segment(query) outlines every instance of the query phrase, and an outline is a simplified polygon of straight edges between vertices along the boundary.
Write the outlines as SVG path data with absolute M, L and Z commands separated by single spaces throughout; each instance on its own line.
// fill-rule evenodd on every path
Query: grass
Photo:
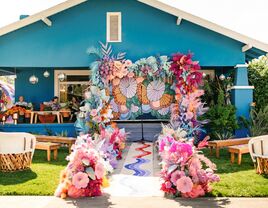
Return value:
M 268 197 L 268 177 L 266 176 L 256 174 L 253 163 L 251 159 L 249 153 L 242 156 L 242 165 L 234 164 L 230 164 L 230 156 L 227 150 L 221 150 L 220 158 L 218 159 L 214 156 L 208 156 L 217 166 L 217 172 L 220 176 L 221 180 L 220 182 L 213 185 L 213 191 L 208 196 L 216 196 L 237 197 Z M 208 155 L 208 151 L 204 151 L 205 154 Z
M 67 148 L 63 148 L 59 150 L 58 159 L 57 161 L 51 160 L 51 162 L 47 162 L 46 157 L 46 151 L 36 150 L 34 154 L 33 162 L 31 166 L 31 170 L 22 171 L 9 173 L 4 173 L 0 172 L 0 195 L 53 195 L 59 181 L 59 177 L 60 171 L 64 169 L 68 162 L 65 159 L 68 154 Z
M 30 170 L 21 172 L 7 173 L 0 173 L 0 195 L 52 195 L 58 184 L 60 171 L 66 166 L 67 162 L 64 158 L 67 156 L 68 150 L 64 148 L 59 150 L 58 160 L 49 162 L 46 161 L 46 151 L 36 151 L 33 159 L 33 163 Z M 207 195 L 208 196 L 242 197 L 268 197 L 268 177 L 263 176 L 256 174 L 251 159 L 249 155 L 243 155 L 242 163 L 240 166 L 236 164 L 230 164 L 230 157 L 227 150 L 221 150 L 221 158 L 218 159 L 213 156 L 209 157 L 213 162 L 217 164 L 218 169 L 217 172 L 221 177 L 221 181 L 218 183 L 213 185 L 213 192 Z M 203 152 L 208 156 L 208 150 Z

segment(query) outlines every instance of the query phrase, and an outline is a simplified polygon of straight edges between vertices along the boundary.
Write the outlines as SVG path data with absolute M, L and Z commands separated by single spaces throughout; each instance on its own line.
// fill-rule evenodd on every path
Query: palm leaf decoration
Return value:
M 99 42 L 101 46 L 101 51 L 103 55 L 103 56 L 107 57 L 111 57 L 110 56 L 112 52 L 112 48 L 111 45 L 110 45 L 107 43 L 105 43 L 105 44 L 100 41 Z
M 119 52 L 117 55 L 116 60 L 124 60 L 125 58 L 126 52 Z
M 103 56 L 101 52 L 98 48 L 94 47 L 89 47 L 87 50 L 87 54 L 90 55 L 94 55 L 98 57 L 96 58 L 102 58 L 102 56 Z

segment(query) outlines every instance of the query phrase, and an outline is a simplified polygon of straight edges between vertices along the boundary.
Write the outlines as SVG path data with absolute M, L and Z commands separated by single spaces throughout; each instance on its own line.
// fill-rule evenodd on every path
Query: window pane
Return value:
M 73 98 L 71 97 L 76 97 L 79 102 L 83 100 L 83 95 L 88 86 L 88 83 L 75 84 L 71 84 L 67 82 L 63 82 L 65 83 L 60 83 L 60 103 L 64 103 L 71 100 Z
M 67 81 L 89 81 L 89 76 L 85 75 L 67 75 Z

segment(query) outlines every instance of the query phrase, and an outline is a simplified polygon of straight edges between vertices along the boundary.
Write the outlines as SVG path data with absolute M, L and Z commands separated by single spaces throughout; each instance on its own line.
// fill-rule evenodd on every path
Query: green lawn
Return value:
M 51 160 L 51 162 L 46 162 L 46 151 L 36 150 L 34 154 L 33 163 L 31 166 L 31 170 L 22 171 L 10 173 L 0 173 L 0 195 L 53 195 L 59 181 L 60 171 L 63 170 L 67 163 L 65 159 L 68 154 L 68 150 L 65 148 L 59 150 L 58 159 L 57 161 Z
M 59 173 L 66 166 L 67 162 L 65 159 L 68 151 L 67 149 L 60 149 L 58 161 L 51 161 L 49 164 L 46 160 L 46 151 L 36 151 L 33 160 L 32 169 L 27 171 L 12 173 L 0 173 L 0 195 L 52 195 L 59 181 Z M 230 157 L 227 151 L 223 150 L 221 153 L 221 158 L 217 160 L 214 156 L 210 157 L 212 161 L 216 163 L 218 168 L 218 173 L 221 177 L 221 181 L 213 186 L 213 192 L 207 196 L 242 196 L 247 197 L 251 196 L 253 197 L 262 196 L 260 197 L 268 196 L 268 177 L 257 175 L 255 172 L 249 155 L 244 155 L 242 161 L 242 165 L 240 166 L 236 164 L 230 164 Z M 209 151 L 205 151 L 206 155 Z

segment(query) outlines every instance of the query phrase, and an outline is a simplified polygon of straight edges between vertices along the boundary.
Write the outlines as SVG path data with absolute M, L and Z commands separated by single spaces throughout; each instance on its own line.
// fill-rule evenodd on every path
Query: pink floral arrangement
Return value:
M 179 90 L 180 94 L 186 94 L 190 92 L 192 92 L 199 87 L 202 83 L 202 73 L 198 71 L 200 70 L 200 66 L 198 62 L 192 60 L 192 54 L 188 54 L 186 55 L 179 53 L 173 55 L 171 64 L 170 69 L 173 73 L 177 81 L 176 85 Z
M 73 151 L 67 159 L 69 162 L 66 168 L 62 172 L 60 178 L 60 183 L 57 188 L 55 192 L 55 196 L 63 198 L 69 197 L 73 198 L 86 197 L 100 196 L 102 193 L 101 187 L 107 185 L 107 180 L 106 175 L 108 171 L 112 169 L 107 161 L 104 160 L 99 153 L 93 146 L 91 137 L 89 137 L 85 140 L 80 138 L 73 147 Z
M 161 190 L 170 195 L 176 196 L 180 196 L 188 198 L 194 198 L 205 195 L 205 193 L 212 191 L 211 184 L 220 180 L 218 175 L 214 174 L 216 167 L 210 160 L 200 153 L 199 149 L 194 146 L 192 142 L 185 139 L 181 138 L 177 140 L 173 137 L 169 135 L 162 135 L 159 139 L 159 153 L 161 157 L 162 161 L 161 179 L 162 181 Z
M 203 122 L 202 124 L 197 118 L 203 114 L 209 109 L 204 107 L 204 103 L 201 102 L 201 97 L 205 92 L 201 89 L 202 83 L 202 74 L 200 71 L 201 68 L 198 62 L 192 60 L 192 54 L 185 55 L 178 53 L 173 55 L 172 62 L 170 68 L 174 75 L 176 80 L 175 97 L 176 102 L 171 106 L 171 123 L 176 127 L 182 127 L 188 129 L 189 132 L 192 132 L 190 136 L 194 136 L 197 143 L 199 140 L 199 136 L 203 130 L 201 129 Z

